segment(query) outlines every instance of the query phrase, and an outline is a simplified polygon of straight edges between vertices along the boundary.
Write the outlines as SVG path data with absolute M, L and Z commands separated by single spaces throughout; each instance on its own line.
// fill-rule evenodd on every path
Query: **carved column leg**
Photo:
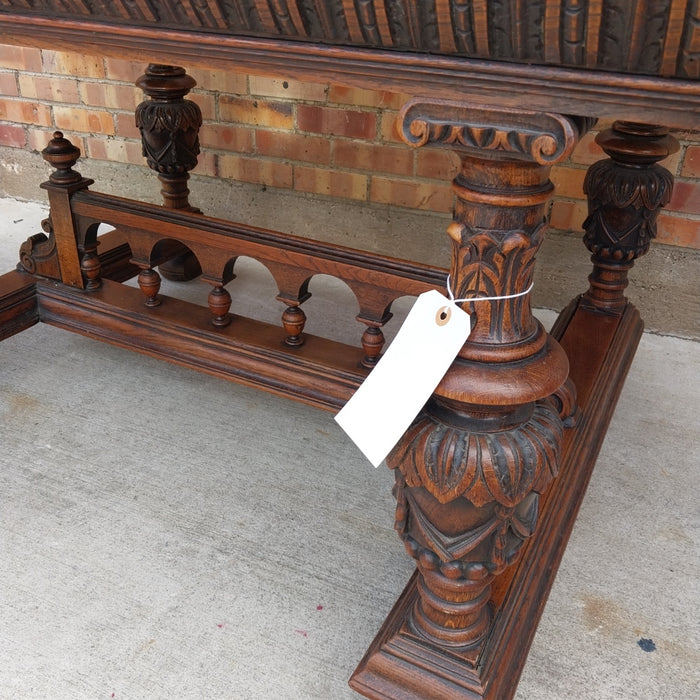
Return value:
M 592 254 L 594 269 L 589 278 L 590 287 L 583 300 L 585 306 L 594 310 L 620 315 L 628 302 L 623 293 L 628 284 L 627 274 L 634 264 L 635 259 L 648 251 L 651 239 L 656 236 L 656 220 L 660 209 L 670 201 L 673 185 L 673 178 L 669 171 L 656 163 L 678 150 L 678 143 L 665 128 L 625 122 L 615 122 L 612 128 L 599 134 L 595 140 L 611 158 L 594 163 L 587 173 L 584 189 L 589 199 L 589 215 L 584 223 L 584 242 Z
M 511 111 L 495 112 L 457 104 L 410 102 L 403 110 L 400 123 L 404 140 L 413 145 L 442 144 L 460 151 L 462 168 L 453 185 L 458 200 L 448 233 L 452 242 L 451 284 L 455 297 L 474 299 L 462 305 L 473 315 L 473 331 L 436 392 L 388 458 L 389 467 L 396 470 L 397 528 L 410 555 L 416 559 L 417 575 L 353 677 L 351 686 L 370 697 L 432 698 L 487 697 L 487 683 L 477 662 L 492 628 L 491 587 L 495 579 L 518 558 L 523 544 L 535 530 L 539 497 L 557 472 L 563 433 L 559 404 L 551 398 L 567 381 L 568 365 L 564 352 L 532 316 L 529 295 L 536 253 L 543 240 L 547 206 L 553 188 L 548 176 L 552 164 L 568 156 L 586 123 L 559 116 Z M 479 297 L 510 297 L 480 302 Z
M 136 125 L 141 132 L 144 155 L 150 168 L 157 172 L 162 188 L 163 205 L 167 208 L 200 213 L 200 210 L 190 205 L 188 183 L 189 173 L 196 165 L 199 152 L 198 130 L 202 123 L 202 116 L 198 104 L 183 98 L 197 83 L 180 67 L 155 64 L 150 64 L 136 83 L 150 99 L 141 103 L 136 109 Z M 161 274 L 169 279 L 184 280 L 192 279 L 201 274 L 201 269 L 195 257 L 189 254 L 160 265 Z

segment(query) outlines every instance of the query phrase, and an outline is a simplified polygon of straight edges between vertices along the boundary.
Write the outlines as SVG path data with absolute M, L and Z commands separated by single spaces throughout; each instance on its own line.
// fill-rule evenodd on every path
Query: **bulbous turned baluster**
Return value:
M 538 498 L 556 473 L 558 456 L 563 430 L 557 407 L 548 399 L 509 409 L 470 407 L 434 397 L 428 403 L 402 440 L 387 458 L 388 467 L 396 469 L 395 496 L 397 500 L 396 528 L 417 565 L 419 595 L 409 620 L 416 631 L 440 645 L 465 649 L 478 647 L 483 641 L 491 622 L 490 595 L 493 580 L 516 560 L 524 543 L 534 532 L 538 508 Z M 518 475 L 518 468 L 527 463 L 527 469 Z
M 212 324 L 218 328 L 223 328 L 229 325 L 231 321 L 230 310 L 232 299 L 230 293 L 221 285 L 215 285 L 208 296 L 208 305 L 212 315 Z
M 651 241 L 656 235 L 656 222 L 660 209 L 670 201 L 673 187 L 673 176 L 657 163 L 678 150 L 678 143 L 665 128 L 619 121 L 597 136 L 596 141 L 610 157 L 594 164 L 588 169 L 583 188 L 589 199 L 589 214 L 583 225 L 585 231 L 584 243 L 591 252 L 594 268 L 589 278 L 590 286 L 582 301 L 585 306 L 613 315 L 620 314 L 628 303 L 623 293 L 628 285 L 628 274 L 636 259 L 647 252 Z
M 197 83 L 182 67 L 156 64 L 150 64 L 136 83 L 150 99 L 143 102 L 137 107 L 135 121 L 141 133 L 143 152 L 150 168 L 157 172 L 161 185 L 161 194 L 165 208 L 201 213 L 200 209 L 189 204 L 189 171 L 196 167 L 199 148 L 198 132 L 202 122 L 201 111 L 196 103 L 183 98 Z M 167 280 L 185 281 L 194 279 L 202 273 L 199 262 L 193 254 L 189 253 L 159 265 L 160 271 Z
M 564 352 L 532 315 L 529 293 L 536 256 L 544 238 L 548 204 L 554 187 L 548 177 L 552 165 L 567 158 L 589 122 L 552 114 L 499 112 L 464 103 L 428 102 L 416 98 L 402 109 L 398 128 L 405 142 L 418 147 L 430 143 L 456 149 L 462 165 L 452 184 L 455 197 L 454 218 L 447 231 L 452 245 L 451 288 L 456 299 L 475 299 L 461 304 L 473 316 L 470 335 L 432 396 L 385 461 L 396 474 L 397 528 L 409 553 L 417 560 L 417 596 L 406 622 L 439 648 L 475 650 L 486 641 L 491 623 L 491 582 L 516 560 L 535 527 L 539 498 L 556 474 L 563 435 L 562 413 L 573 414 L 570 392 L 564 392 L 557 403 L 549 398 L 567 382 L 568 363 Z
M 102 285 L 101 276 L 101 263 L 96 251 L 97 246 L 93 245 L 85 250 L 82 256 L 80 266 L 85 282 L 85 290 L 92 291 L 99 289 Z
M 146 307 L 156 307 L 161 304 L 161 300 L 158 295 L 161 284 L 161 279 L 159 274 L 152 268 L 142 269 L 138 276 L 138 284 L 141 291 L 146 298 L 145 303 Z
M 282 314 L 282 323 L 287 335 L 284 340 L 285 344 L 292 347 L 297 347 L 303 345 L 305 341 L 303 334 L 303 330 L 306 322 L 306 314 L 299 306 L 289 305 Z
M 379 325 L 370 325 L 369 323 L 362 336 L 361 341 L 364 354 L 361 365 L 368 369 L 372 369 L 376 365 L 380 358 L 381 352 L 385 344 L 385 337 Z
M 150 98 L 139 105 L 136 111 L 136 124 L 142 135 L 143 153 L 150 167 L 157 172 L 162 185 L 161 193 L 166 207 L 172 209 L 183 209 L 199 212 L 188 201 L 189 190 L 187 186 L 190 171 L 196 166 L 199 152 L 198 130 L 202 123 L 201 111 L 196 103 L 183 98 L 197 83 L 182 67 L 154 64 L 150 64 L 136 83 Z

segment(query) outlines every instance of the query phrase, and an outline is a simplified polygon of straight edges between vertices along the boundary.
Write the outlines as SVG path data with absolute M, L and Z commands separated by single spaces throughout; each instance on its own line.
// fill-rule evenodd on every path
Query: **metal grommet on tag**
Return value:
M 450 306 L 444 306 L 437 311 L 436 315 L 435 320 L 438 326 L 442 326 L 446 325 L 449 321 L 452 313 Z

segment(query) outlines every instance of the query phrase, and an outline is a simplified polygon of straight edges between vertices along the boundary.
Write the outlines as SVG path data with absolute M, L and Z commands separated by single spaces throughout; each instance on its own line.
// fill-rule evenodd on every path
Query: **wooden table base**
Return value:
M 575 301 L 559 317 L 552 332 L 567 352 L 571 365 L 571 376 L 577 388 L 580 412 L 575 425 L 566 431 L 560 472 L 542 499 L 537 531 L 525 546 L 520 561 L 500 578 L 493 594 L 494 617 L 490 633 L 480 649 L 450 653 L 433 645 L 405 622 L 417 598 L 417 573 L 412 577 L 350 681 L 350 685 L 361 694 L 376 700 L 390 698 L 446 700 L 486 698 L 504 700 L 513 696 L 543 609 L 560 563 L 615 406 L 642 333 L 643 325 L 635 308 L 628 304 L 621 317 L 608 316 L 582 308 Z M 595 336 L 596 343 L 582 342 Z

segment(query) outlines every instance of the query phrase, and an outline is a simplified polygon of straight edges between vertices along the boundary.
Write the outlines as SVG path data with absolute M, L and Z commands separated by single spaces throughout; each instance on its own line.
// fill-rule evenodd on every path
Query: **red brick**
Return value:
M 244 74 L 224 71 L 212 70 L 195 70 L 193 69 L 190 74 L 196 80 L 197 84 L 196 90 L 225 93 L 236 95 L 245 95 L 248 91 L 248 77 Z
M 197 104 L 199 107 L 204 121 L 214 121 L 217 119 L 216 114 L 216 101 L 214 95 L 205 93 L 190 93 L 186 98 Z
M 443 186 L 409 180 L 390 179 L 376 176 L 371 178 L 370 191 L 370 201 L 417 209 L 444 212 L 452 211 L 453 197 L 450 184 Z
M 366 200 L 367 194 L 367 176 L 359 174 L 327 169 L 301 166 L 294 166 L 294 189 L 300 191 L 358 200 Z
M 331 108 L 312 105 L 299 104 L 297 108 L 297 125 L 301 131 L 360 139 L 374 139 L 376 135 L 377 124 L 376 115 L 372 112 Z
M 104 160 L 115 162 L 128 163 L 140 165 L 145 164 L 145 160 L 142 154 L 142 149 L 141 144 L 133 141 L 128 141 L 121 139 L 110 139 L 90 137 L 86 139 L 87 154 L 91 159 Z
M 276 102 L 232 97 L 221 95 L 219 99 L 219 111 L 221 120 L 227 122 L 241 123 L 283 129 L 292 129 L 294 124 L 294 115 L 292 103 Z
M 700 249 L 700 218 L 691 218 L 661 213 L 658 218 L 657 232 L 657 236 L 656 240 L 661 243 L 697 249 Z
M 681 172 L 681 176 L 689 178 L 700 178 L 700 145 L 690 145 L 686 150 Z
M 57 105 L 54 109 L 54 118 L 57 129 L 76 131 L 91 134 L 101 134 L 114 135 L 115 131 L 113 115 L 108 112 L 94 109 L 67 107 Z
M 15 70 L 33 72 L 41 72 L 42 68 L 42 58 L 40 49 L 20 47 L 8 45 L 0 45 L 0 67 Z
M 27 101 L 15 99 L 7 99 L 0 101 L 0 120 L 25 124 L 30 124 L 42 126 L 50 126 L 52 122 L 50 109 L 45 105 Z
M 258 129 L 255 133 L 256 149 L 258 153 L 268 156 L 281 158 L 292 161 L 299 161 L 325 165 L 330 164 L 331 140 L 325 137 L 320 137 L 303 134 L 277 132 Z
M 73 103 L 80 103 L 80 98 L 78 88 L 78 80 L 67 78 L 39 76 L 34 75 L 20 74 L 19 79 L 20 92 L 22 96 L 31 99 L 56 102 Z
M 104 63 L 105 69 L 105 77 L 111 80 L 124 82 L 133 84 L 140 76 L 144 74 L 147 64 L 143 63 L 114 58 L 106 58 Z
M 328 88 L 327 84 L 309 83 L 292 80 L 281 79 L 258 76 L 249 76 L 250 94 L 276 98 L 300 100 L 318 102 L 325 102 Z
M 333 84 L 329 87 L 328 96 L 329 103 L 398 110 L 408 101 L 409 97 L 403 94 L 385 91 L 376 91 L 353 87 L 342 86 Z
M 287 164 L 258 158 L 243 157 L 232 155 L 221 155 L 218 159 L 218 172 L 220 177 L 232 179 L 238 181 L 250 182 L 280 188 L 292 188 L 292 166 Z
M 115 124 L 115 133 L 118 137 L 133 139 L 140 139 L 140 132 L 135 123 L 135 118 L 133 113 L 125 112 L 119 112 L 114 114 Z
M 26 144 L 26 135 L 24 127 L 6 124 L 0 124 L 0 145 L 6 146 L 23 148 Z
M 584 135 L 576 147 L 571 157 L 571 161 L 578 164 L 586 165 L 590 165 L 597 161 L 607 157 L 601 148 L 594 140 L 598 132 L 591 132 Z
M 700 181 L 677 181 L 674 186 L 672 198 L 670 204 L 665 208 L 669 211 L 700 215 Z
M 17 85 L 17 81 L 15 73 L 11 72 L 0 73 L 0 95 L 5 96 L 10 96 L 14 97 L 19 95 L 19 91 Z
M 380 137 L 381 141 L 389 143 L 404 144 L 404 142 L 399 135 L 397 128 L 398 113 L 396 112 L 387 111 L 382 113 L 380 117 L 381 121 L 380 126 Z
M 61 75 L 69 75 L 90 78 L 105 78 L 105 73 L 103 59 L 99 57 L 76 53 L 52 51 L 45 50 L 43 53 L 43 73 L 53 73 Z
M 143 96 L 142 92 L 133 86 L 112 83 L 80 82 L 80 93 L 83 103 L 90 106 L 103 107 L 113 110 L 125 110 L 133 113 L 136 107 L 142 100 Z
M 336 166 L 373 172 L 381 172 L 409 176 L 413 175 L 414 150 L 407 147 L 397 147 L 363 143 L 354 141 L 335 139 L 334 144 L 334 152 L 333 161 Z
M 580 200 L 576 201 L 562 200 L 555 200 L 553 203 L 550 220 L 550 228 L 562 231 L 582 231 L 582 226 L 583 222 L 587 216 L 587 202 Z
M 216 177 L 218 176 L 218 160 L 216 155 L 210 152 L 199 153 L 197 165 L 192 171 L 195 174 Z
M 572 199 L 584 198 L 583 183 L 587 171 L 586 169 L 561 166 L 555 166 L 551 172 L 551 179 L 555 186 L 555 194 L 560 197 Z
M 448 149 L 430 148 L 420 148 L 416 150 L 416 175 L 420 177 L 430 178 L 440 180 L 445 182 L 449 182 L 459 173 L 460 161 L 459 157 L 455 152 Z M 407 149 L 411 148 L 407 145 L 403 146 Z
M 199 136 L 200 144 L 204 147 L 224 150 L 241 153 L 253 153 L 253 130 L 247 127 L 239 127 L 210 123 L 204 125 L 200 130 Z

